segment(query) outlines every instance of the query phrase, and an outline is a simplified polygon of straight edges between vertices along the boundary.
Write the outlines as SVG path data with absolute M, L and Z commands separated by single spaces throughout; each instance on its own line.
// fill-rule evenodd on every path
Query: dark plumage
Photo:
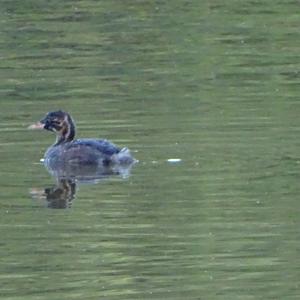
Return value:
M 106 140 L 90 139 L 75 139 L 75 124 L 71 117 L 68 113 L 61 111 L 56 111 L 54 112 L 50 112 L 40 121 L 30 126 L 29 129 L 45 129 L 56 133 L 57 136 L 55 144 L 48 148 L 44 156 L 45 163 L 48 165 L 53 166 L 73 164 L 85 164 L 102 166 L 117 165 L 115 164 L 125 165 L 131 164 L 135 162 L 135 159 L 131 156 L 130 151 L 126 148 L 120 149 L 112 143 Z

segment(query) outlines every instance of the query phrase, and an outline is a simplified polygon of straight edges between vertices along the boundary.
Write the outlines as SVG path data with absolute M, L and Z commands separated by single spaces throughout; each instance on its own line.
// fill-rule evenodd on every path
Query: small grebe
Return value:
M 44 163 L 49 166 L 59 166 L 73 164 L 95 165 L 107 167 L 114 165 L 128 165 L 137 161 L 131 156 L 129 149 L 125 148 L 120 149 L 112 143 L 106 140 L 90 139 L 74 139 L 75 135 L 75 126 L 71 117 L 68 113 L 61 111 L 56 111 L 54 112 L 50 112 L 40 121 L 30 126 L 29 129 L 45 129 L 56 133 L 57 135 L 56 142 L 45 152 L 44 159 Z

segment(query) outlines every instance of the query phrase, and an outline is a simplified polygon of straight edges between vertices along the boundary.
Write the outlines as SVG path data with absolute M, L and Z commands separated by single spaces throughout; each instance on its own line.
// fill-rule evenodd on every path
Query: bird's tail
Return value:
M 120 150 L 120 152 L 114 155 L 113 160 L 116 164 L 125 165 L 130 165 L 135 163 L 138 162 L 131 154 L 130 150 L 129 149 L 125 147 Z

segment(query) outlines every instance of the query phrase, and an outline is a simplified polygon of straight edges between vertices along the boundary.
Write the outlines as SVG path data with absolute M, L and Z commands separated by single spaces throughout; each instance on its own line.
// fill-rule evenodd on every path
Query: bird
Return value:
M 46 113 L 44 118 L 28 127 L 30 129 L 44 129 L 56 133 L 56 140 L 54 144 L 47 149 L 44 155 L 44 165 L 52 167 L 74 165 L 89 165 L 103 167 L 107 167 L 119 165 L 124 166 L 133 164 L 138 161 L 131 155 L 129 148 L 120 148 L 111 142 L 105 139 L 95 139 L 89 138 L 79 139 L 75 139 L 76 128 L 73 119 L 69 113 L 61 110 Z

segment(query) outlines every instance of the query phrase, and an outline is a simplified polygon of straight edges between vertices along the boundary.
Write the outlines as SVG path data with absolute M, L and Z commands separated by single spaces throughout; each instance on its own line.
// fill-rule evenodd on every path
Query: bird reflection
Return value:
M 56 178 L 56 184 L 51 187 L 47 187 L 43 189 L 36 188 L 32 188 L 30 193 L 31 193 L 32 198 L 44 201 L 47 207 L 57 209 L 63 209 L 71 207 L 76 194 L 77 185 L 81 183 L 90 184 L 96 184 L 103 181 L 105 179 L 116 176 L 123 178 L 129 177 L 131 169 L 134 164 L 122 166 L 119 165 L 107 167 L 103 166 L 87 165 L 82 165 L 76 164 L 72 165 L 51 167 L 45 164 L 46 168 L 51 175 Z
M 47 207 L 59 209 L 71 207 L 73 199 L 75 198 L 76 188 L 76 182 L 71 179 L 64 179 L 62 178 L 57 180 L 57 183 L 51 187 L 47 187 L 43 189 L 31 188 L 31 196 L 35 199 L 37 199 L 45 201 Z

